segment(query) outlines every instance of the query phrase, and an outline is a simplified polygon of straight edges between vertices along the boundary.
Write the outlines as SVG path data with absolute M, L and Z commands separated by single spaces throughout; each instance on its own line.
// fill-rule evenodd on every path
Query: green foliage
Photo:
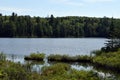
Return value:
M 42 74 L 41 75 L 49 76 L 52 75 L 61 75 L 66 74 L 69 69 L 70 71 L 70 65 L 63 63 L 59 63 L 55 64 L 51 66 L 47 67 L 43 67 L 42 70 Z
M 81 71 L 70 68 L 70 65 L 63 63 L 59 63 L 55 64 L 51 66 L 47 67 L 43 67 L 43 71 L 41 75 L 41 78 L 44 78 L 40 80 L 46 80 L 44 79 L 51 80 L 100 80 L 98 76 L 95 72 L 91 71 L 87 71 L 79 70 Z
M 55 61 L 68 62 L 91 62 L 92 57 L 90 57 L 86 55 L 82 56 L 84 55 L 71 56 L 67 55 L 63 55 L 55 54 L 56 55 L 52 54 L 48 56 L 48 61 Z
M 111 52 L 117 51 L 120 47 L 120 36 L 118 35 L 120 32 L 118 29 L 120 29 L 115 27 L 118 25 L 114 24 L 115 19 L 114 21 L 113 17 L 111 20 L 111 24 L 109 30 L 109 38 L 111 38 L 107 41 L 108 42 L 104 44 L 106 44 L 105 47 L 104 46 L 101 50 L 106 52 L 110 52 L 113 51 Z
M 94 56 L 98 56 L 102 54 L 104 52 L 101 50 L 95 50 L 90 53 L 90 54 Z
M 72 75 L 71 73 L 71 78 L 75 79 L 74 80 L 78 79 L 83 80 L 100 80 L 97 74 L 98 73 L 96 73 L 92 71 L 88 71 L 80 70 L 81 71 L 73 69 L 71 71 Z
M 26 57 L 23 59 L 28 60 L 34 60 L 43 61 L 44 57 L 45 59 L 45 54 L 43 53 L 32 53 L 28 56 L 24 56 Z
M 67 55 L 62 55 L 56 54 L 52 54 L 47 57 L 48 59 L 48 61 L 58 61 L 69 62 L 75 60 L 75 59 Z
M 5 61 L 6 60 L 6 56 L 2 51 L 0 54 L 0 61 Z
M 0 69 L 0 80 L 10 80 L 8 79 L 15 80 L 28 80 L 29 78 L 28 74 L 23 66 L 19 63 L 14 63 L 10 61 L 5 61 L 1 64 Z
M 41 74 L 34 72 L 31 71 L 33 70 L 29 71 L 25 68 L 31 66 L 31 64 L 24 64 L 16 63 L 9 61 L 4 61 L 4 63 L 2 62 L 0 66 L 0 80 L 100 80 L 98 76 L 92 71 L 85 71 L 81 70 L 81 71 L 73 69 L 71 67 L 69 64 L 61 63 L 54 64 L 50 66 L 43 66 Z
M 21 16 L 16 15 L 18 14 L 12 13 L 12 15 L 10 16 L 0 16 L 0 37 L 40 37 L 38 38 L 45 37 L 111 37 L 115 36 L 116 37 L 120 37 L 119 35 L 120 31 L 120 27 L 119 25 L 120 23 L 120 19 L 116 19 L 104 17 L 103 18 L 87 17 L 67 16 L 69 17 L 55 17 L 52 15 L 49 17 L 44 18 L 40 17 Z M 113 34 L 114 32 L 114 36 Z
M 58 63 L 48 66 L 43 66 L 41 72 L 42 73 L 38 73 L 31 70 L 33 65 L 35 64 L 31 62 L 29 62 L 25 64 L 16 63 L 6 60 L 2 61 L 1 59 L 0 64 L 0 80 L 100 80 L 104 79 L 100 77 L 97 72 L 91 71 L 78 70 L 71 68 L 70 64 L 62 63 Z M 65 55 L 63 55 L 64 59 L 68 60 L 72 59 L 70 60 L 87 60 L 91 59 L 92 63 L 95 65 L 102 66 L 106 69 L 120 70 L 120 50 L 116 51 L 118 52 L 111 52 L 105 53 L 107 52 L 102 52 L 98 51 L 99 55 L 93 56 L 95 57 L 81 56 L 76 56 L 72 57 Z M 53 57 L 57 56 L 57 58 L 55 59 L 59 60 L 61 59 L 61 55 L 56 55 Z M 112 80 L 113 78 L 109 79 L 111 78 L 105 79 L 103 80 Z
M 113 52 L 118 51 L 118 50 L 120 47 L 120 39 L 116 38 L 112 39 L 111 39 L 107 41 L 108 42 L 104 44 L 106 44 L 105 47 L 104 46 L 101 50 L 105 52 Z
M 120 70 L 120 50 L 119 50 L 115 52 L 107 52 L 109 53 L 102 52 L 101 55 L 97 56 L 93 58 L 93 63 L 98 64 L 102 66 L 104 66 L 108 68 L 116 69 Z
M 91 56 L 83 55 L 79 55 L 74 58 L 76 58 L 78 62 L 91 62 L 92 61 L 92 57 Z

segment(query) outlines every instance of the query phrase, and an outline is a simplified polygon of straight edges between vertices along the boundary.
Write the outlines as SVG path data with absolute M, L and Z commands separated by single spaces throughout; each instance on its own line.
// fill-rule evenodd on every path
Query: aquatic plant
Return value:
M 43 61 L 45 57 L 45 54 L 43 53 L 32 53 L 28 56 L 25 56 L 24 59 L 27 60 L 34 60 Z
M 92 58 L 86 55 L 79 55 L 75 56 L 63 55 L 56 54 L 52 54 L 47 57 L 48 59 L 48 61 L 54 61 L 67 62 L 91 62 L 91 60 Z
M 25 63 L 27 64 L 15 63 L 11 61 L 7 60 L 2 61 L 1 59 L 0 64 L 0 80 L 103 80 L 99 77 L 98 73 L 95 72 L 90 70 L 91 71 L 87 70 L 89 71 L 82 70 L 78 70 L 71 68 L 70 64 L 62 63 L 56 63 L 49 66 L 43 66 L 41 72 L 39 73 L 36 72 L 31 70 L 33 65 L 35 64 L 31 62 Z M 54 59 L 55 58 L 56 60 L 61 61 L 61 60 L 64 61 L 81 61 L 85 62 L 82 60 L 88 60 L 92 61 L 92 64 L 97 65 L 101 65 L 105 67 L 103 68 L 109 69 L 113 68 L 113 69 L 115 68 L 116 70 L 120 70 L 120 51 L 116 51 L 118 52 L 111 52 L 104 54 L 106 53 L 102 53 L 101 55 L 93 57 L 85 56 L 76 56 L 60 55 L 55 55 L 53 58 L 53 54 L 52 57 L 52 58 L 48 56 L 48 58 Z M 34 56 L 33 54 L 32 57 Z M 110 80 L 109 78 L 108 80 Z M 56 56 L 58 57 L 55 57 Z
M 55 61 L 68 62 L 72 62 L 77 60 L 75 58 L 68 55 L 62 55 L 56 54 L 52 54 L 47 57 L 48 59 L 48 61 Z
M 77 62 L 92 62 L 92 57 L 85 55 L 79 55 L 75 56 Z

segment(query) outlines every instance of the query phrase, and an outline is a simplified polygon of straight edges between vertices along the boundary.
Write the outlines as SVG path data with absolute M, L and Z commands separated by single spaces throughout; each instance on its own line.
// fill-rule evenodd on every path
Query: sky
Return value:
M 52 13 L 55 17 L 68 16 L 79 16 L 96 17 L 102 17 L 106 16 L 107 17 L 111 17 L 120 18 L 120 0 L 0 0 L 0 13 L 2 13 L 4 15 L 11 15 L 13 11 L 19 15 L 27 15 L 34 16 L 47 17 L 51 15 Z

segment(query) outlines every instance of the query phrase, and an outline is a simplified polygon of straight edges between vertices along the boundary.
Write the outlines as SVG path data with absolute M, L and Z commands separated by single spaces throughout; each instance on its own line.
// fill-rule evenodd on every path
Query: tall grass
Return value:
M 32 53 L 28 56 L 25 56 L 24 59 L 27 60 L 34 60 L 43 61 L 45 57 L 45 54 L 43 53 Z
M 9 61 L 3 58 L 1 58 L 0 63 L 0 80 L 101 80 L 101 79 L 97 73 L 93 71 L 76 70 L 76 69 L 71 68 L 70 64 L 62 63 L 52 64 L 54 65 L 48 66 L 43 66 L 41 73 L 41 74 L 32 71 L 31 68 L 33 64 L 32 63 L 28 64 L 30 63 L 25 64 L 15 63 L 11 61 Z M 115 68 L 119 70 L 120 68 L 120 51 L 115 52 L 103 53 L 98 56 L 93 57 L 83 56 L 73 56 L 73 57 L 66 55 L 53 55 L 47 57 L 50 59 L 54 59 L 59 61 L 63 60 L 61 61 L 78 61 L 89 60 L 93 61 L 94 64 L 100 64 L 106 67 L 106 69 L 109 69 L 109 67 Z M 34 55 L 32 55 L 32 57 L 35 56 L 34 58 L 36 58 L 36 54 Z M 45 56 L 42 56 L 42 60 L 43 58 Z M 2 55 L 3 57 L 3 54 Z
M 0 54 L 0 61 L 5 61 L 6 60 L 6 56 L 2 51 Z
M 47 57 L 48 59 L 48 61 L 54 61 L 67 62 L 91 62 L 91 57 L 85 55 L 83 56 L 78 55 L 76 56 L 62 55 L 56 54 L 52 54 Z

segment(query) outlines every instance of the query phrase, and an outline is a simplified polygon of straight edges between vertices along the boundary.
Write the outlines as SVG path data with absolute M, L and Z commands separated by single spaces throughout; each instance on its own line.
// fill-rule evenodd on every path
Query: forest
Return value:
M 109 18 L 104 16 L 103 18 L 89 17 L 74 16 L 58 17 L 54 17 L 54 15 L 52 15 L 48 17 L 32 17 L 28 15 L 23 16 L 19 16 L 15 13 L 13 12 L 10 16 L 6 15 L 0 14 L 0 37 L 20 38 L 71 38 L 90 37 L 99 37 L 108 38 L 112 36 L 109 34 L 114 34 L 114 36 L 118 38 L 120 37 L 119 32 L 120 34 L 120 19 L 112 18 L 114 17 Z

